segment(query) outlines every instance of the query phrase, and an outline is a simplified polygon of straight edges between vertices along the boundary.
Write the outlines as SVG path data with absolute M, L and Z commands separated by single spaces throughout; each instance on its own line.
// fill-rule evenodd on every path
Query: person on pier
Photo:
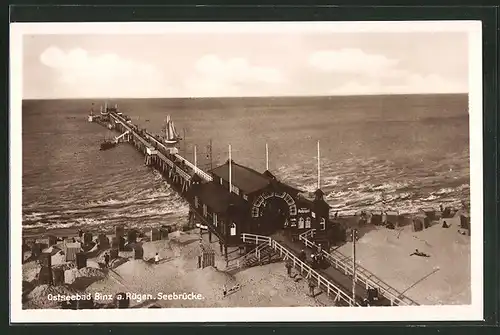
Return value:
M 316 269 L 317 261 L 317 255 L 314 253 L 311 254 L 312 268 L 315 269 Z
M 299 259 L 303 262 L 307 261 L 306 260 L 306 254 L 304 249 L 302 249 L 299 255 Z

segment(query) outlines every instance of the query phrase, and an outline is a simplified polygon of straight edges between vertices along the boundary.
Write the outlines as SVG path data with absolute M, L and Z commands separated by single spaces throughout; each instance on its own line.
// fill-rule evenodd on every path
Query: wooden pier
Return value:
M 210 242 L 214 234 L 219 241 L 220 251 L 227 259 L 228 247 L 244 247 L 253 246 L 255 254 L 258 258 L 263 248 L 269 248 L 301 273 L 317 287 L 333 299 L 334 305 L 345 306 L 362 306 L 367 297 L 367 290 L 376 289 L 381 296 L 380 304 L 387 306 L 418 305 L 414 301 L 404 296 L 366 270 L 358 267 L 354 276 L 351 259 L 337 252 L 329 253 L 323 250 L 322 252 L 329 265 L 328 269 L 314 269 L 307 260 L 300 260 L 297 253 L 302 249 L 307 249 L 309 254 L 319 248 L 313 238 L 327 239 L 338 228 L 329 218 L 330 207 L 323 198 L 323 192 L 318 188 L 313 201 L 300 196 L 301 191 L 281 182 L 268 170 L 262 173 L 236 163 L 229 157 L 227 162 L 208 171 L 204 171 L 178 153 L 178 149 L 161 138 L 132 123 L 130 119 L 115 108 L 96 116 L 90 114 L 87 121 L 98 123 L 119 133 L 114 141 L 129 143 L 144 155 L 144 163 L 160 172 L 166 180 L 189 204 L 191 218 L 195 218 L 207 228 Z M 283 240 L 276 240 L 276 232 L 287 232 L 282 234 Z

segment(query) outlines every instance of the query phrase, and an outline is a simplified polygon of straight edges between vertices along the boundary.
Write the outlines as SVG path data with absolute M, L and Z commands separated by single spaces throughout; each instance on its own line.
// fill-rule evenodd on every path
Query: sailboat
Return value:
M 104 108 L 103 107 L 101 104 L 100 110 L 100 114 L 103 116 L 108 116 L 109 114 L 109 112 L 107 103 L 106 101 Z
M 165 135 L 164 142 L 167 144 L 171 145 L 176 144 L 182 139 L 177 132 L 175 126 L 173 122 L 170 118 L 170 115 L 168 115 L 165 122 L 166 122 L 165 129 Z

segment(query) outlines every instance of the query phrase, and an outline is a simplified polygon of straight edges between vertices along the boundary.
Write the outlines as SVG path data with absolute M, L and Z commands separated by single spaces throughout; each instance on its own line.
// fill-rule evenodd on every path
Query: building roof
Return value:
M 233 160 L 231 164 L 232 179 L 231 181 L 233 185 L 243 191 L 244 193 L 249 194 L 265 188 L 270 185 L 270 178 L 252 169 L 236 163 Z M 209 171 L 214 175 L 228 182 L 229 180 L 229 161 L 224 164 Z
M 454 214 L 453 217 L 458 217 L 462 216 L 469 217 L 469 213 L 466 211 L 462 209 L 457 210 Z
M 422 207 L 424 208 L 420 208 L 420 211 L 428 213 L 432 212 L 436 212 L 436 209 L 429 207 Z
M 230 194 L 228 190 L 213 182 L 207 182 L 199 185 L 196 191 L 196 195 L 200 200 L 202 204 L 205 204 L 215 212 L 220 213 L 226 212 L 230 203 L 237 205 L 243 205 L 245 201 L 233 193 Z
M 70 249 L 80 249 L 81 247 L 81 243 L 79 242 L 70 242 L 65 244 L 65 248 Z

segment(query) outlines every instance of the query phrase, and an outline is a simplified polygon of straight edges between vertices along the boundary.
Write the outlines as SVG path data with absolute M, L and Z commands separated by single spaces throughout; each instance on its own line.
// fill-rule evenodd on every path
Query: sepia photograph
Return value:
M 263 321 L 482 320 L 482 116 L 481 23 L 473 21 L 430 21 L 426 22 L 208 23 L 11 23 L 11 307 L 12 319 L 35 322 L 100 322 L 113 319 L 118 322 L 149 321 Z

